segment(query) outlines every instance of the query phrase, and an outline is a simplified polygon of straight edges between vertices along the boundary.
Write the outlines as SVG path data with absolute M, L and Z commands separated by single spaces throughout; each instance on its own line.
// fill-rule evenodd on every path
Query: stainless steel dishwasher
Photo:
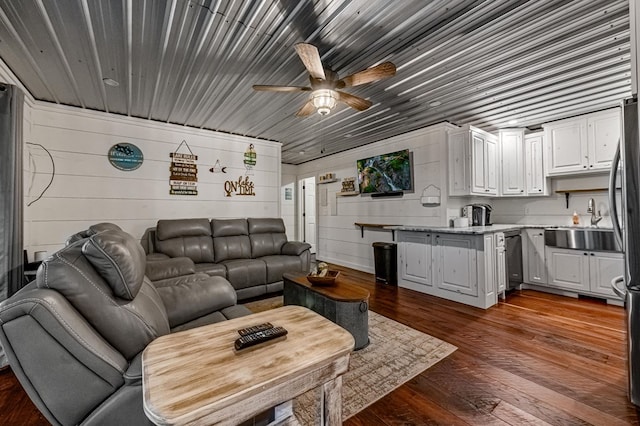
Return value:
M 523 282 L 522 244 L 522 240 L 518 229 L 513 231 L 508 231 L 504 233 L 506 242 L 506 255 L 507 290 L 518 288 Z

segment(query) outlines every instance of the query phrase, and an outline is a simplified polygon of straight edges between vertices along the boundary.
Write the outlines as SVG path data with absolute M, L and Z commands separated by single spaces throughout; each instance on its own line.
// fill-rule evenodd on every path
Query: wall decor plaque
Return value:
M 198 157 L 192 153 L 190 148 L 184 139 L 176 150 L 170 154 L 171 161 L 169 169 L 170 173 L 170 195 L 197 195 L 197 166 L 196 162 Z M 178 152 L 182 146 L 185 146 L 189 153 L 180 153 Z
M 118 143 L 111 147 L 108 152 L 108 161 L 116 168 L 123 171 L 132 171 L 137 169 L 143 164 L 143 155 L 141 150 L 136 145 L 129 143 Z
M 245 166 L 246 170 L 246 175 L 252 175 L 252 168 L 256 165 L 257 155 L 253 144 L 250 144 L 244 154 L 244 158 L 243 162 Z
M 233 181 L 229 180 L 224 183 L 225 197 L 231 197 L 232 193 L 236 195 L 245 196 L 256 196 L 254 189 L 255 189 L 254 183 L 249 180 L 249 176 L 240 176 L 237 181 Z

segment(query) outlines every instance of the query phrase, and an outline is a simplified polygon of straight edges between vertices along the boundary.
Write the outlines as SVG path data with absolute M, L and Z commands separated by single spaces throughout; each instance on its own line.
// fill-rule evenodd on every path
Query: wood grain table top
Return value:
M 304 274 L 285 273 L 283 276 L 284 280 L 288 280 L 305 287 L 332 300 L 344 302 L 355 302 L 366 301 L 369 299 L 370 295 L 369 291 L 363 288 L 349 282 L 349 279 L 344 277 L 341 275 L 338 276 L 334 285 L 312 285 L 308 280 Z
M 150 343 L 142 354 L 144 409 L 148 417 L 157 424 L 182 424 L 190 422 L 250 399 L 270 388 L 281 386 L 288 381 L 330 364 L 341 357 L 348 357 L 354 346 L 354 339 L 349 332 L 310 310 L 299 306 L 287 306 L 235 319 L 163 336 Z M 286 339 L 267 343 L 239 351 L 234 351 L 234 342 L 239 336 L 236 330 L 270 321 L 275 326 L 282 326 L 288 330 Z

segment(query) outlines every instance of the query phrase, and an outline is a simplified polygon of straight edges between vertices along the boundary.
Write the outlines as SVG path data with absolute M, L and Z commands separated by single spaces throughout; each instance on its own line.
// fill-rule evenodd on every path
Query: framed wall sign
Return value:
M 108 156 L 109 162 L 116 168 L 123 171 L 132 171 L 137 169 L 143 164 L 143 155 L 141 150 L 136 145 L 129 143 L 119 143 L 114 145 L 109 149 Z

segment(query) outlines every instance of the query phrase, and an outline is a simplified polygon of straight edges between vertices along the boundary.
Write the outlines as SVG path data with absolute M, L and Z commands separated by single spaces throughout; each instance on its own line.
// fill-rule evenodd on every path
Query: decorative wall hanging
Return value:
M 421 204 L 426 207 L 432 207 L 439 206 L 441 202 L 441 192 L 440 188 L 432 184 L 431 184 L 423 189 L 422 195 L 420 199 Z
M 174 153 L 170 153 L 171 162 L 170 169 L 170 195 L 197 195 L 197 166 L 196 162 L 198 157 L 192 153 L 190 148 L 184 139 Z M 189 152 L 188 154 L 178 152 L 183 144 Z
M 254 144 L 250 144 L 244 154 L 244 162 L 246 170 L 245 176 L 246 175 L 253 175 L 252 170 L 256 163 L 257 154 L 254 148 Z
M 123 171 L 130 171 L 138 169 L 143 164 L 143 155 L 141 150 L 136 145 L 128 143 L 119 143 L 114 145 L 109 149 L 108 156 L 109 162 L 116 168 Z
M 214 165 L 214 166 L 209 169 L 210 172 L 213 173 L 219 172 L 226 173 L 227 166 L 222 166 L 221 161 L 218 159 Z
M 249 180 L 249 176 L 240 176 L 237 181 L 225 181 L 224 185 L 225 195 L 227 197 L 231 197 L 232 193 L 236 195 L 245 196 L 255 196 L 254 187 L 254 183 Z

